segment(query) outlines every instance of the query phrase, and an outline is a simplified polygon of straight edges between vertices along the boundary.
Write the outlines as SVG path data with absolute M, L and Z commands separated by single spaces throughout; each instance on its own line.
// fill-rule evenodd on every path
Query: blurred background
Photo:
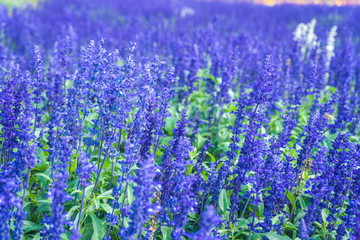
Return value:
M 303 5 L 307 4 L 324 5 L 334 5 L 338 6 L 347 5 L 353 5 L 360 4 L 360 0 L 192 0 L 195 1 L 210 1 L 208 2 L 220 1 L 232 3 L 241 2 L 251 3 L 258 4 L 262 4 L 266 5 L 271 6 L 278 4 L 299 4 Z M 10 7 L 18 7 L 25 6 L 30 4 L 36 6 L 37 2 L 40 1 L 45 1 L 43 0 L 0 0 L 0 3 L 4 4 Z M 174 1 L 179 1 L 177 0 L 171 0 Z M 62 0 L 58 0 L 56 1 L 60 1 Z
M 20 7 L 21 5 L 25 5 L 29 4 L 36 5 L 36 2 L 37 4 L 38 0 L 0 0 L 0 3 L 6 5 L 10 7 L 17 6 L 15 7 Z
M 278 4 L 299 4 L 303 5 L 307 4 L 324 5 L 335 5 L 339 6 L 346 5 L 353 5 L 360 4 L 360 0 L 223 0 L 221 1 L 228 2 L 245 2 L 259 4 L 263 4 L 271 6 Z M 206 0 L 209 1 L 220 1 L 218 0 Z

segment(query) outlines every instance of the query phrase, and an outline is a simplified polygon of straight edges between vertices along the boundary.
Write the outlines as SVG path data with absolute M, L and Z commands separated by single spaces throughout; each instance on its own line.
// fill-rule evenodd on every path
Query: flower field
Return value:
M 101 0 L 49 0 L 17 8 L 0 7 L 0 240 L 79 240 L 141 240 L 256 240 L 321 240 L 360 239 L 360 6 L 277 5 L 273 7 L 235 3 L 153 0 Z

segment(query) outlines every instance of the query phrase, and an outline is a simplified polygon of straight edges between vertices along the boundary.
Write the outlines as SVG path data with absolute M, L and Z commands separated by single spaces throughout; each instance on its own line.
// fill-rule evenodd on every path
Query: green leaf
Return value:
M 207 73 L 203 73 L 203 76 L 206 77 L 210 78 L 211 80 L 216 81 L 214 76 L 212 75 Z
M 168 133 L 169 135 L 173 135 L 173 129 L 175 128 L 177 119 L 176 118 L 172 118 L 169 117 L 165 118 L 166 123 L 165 128 L 165 129 Z
M 137 165 L 133 165 L 130 169 L 131 171 L 135 171 L 140 169 Z
M 244 218 L 240 218 L 238 219 L 239 223 L 235 226 L 238 228 L 247 228 L 247 227 L 249 223 L 250 222 L 246 219 Z
M 111 208 L 107 203 L 101 203 L 100 205 L 107 213 L 111 213 L 113 209 L 112 210 L 112 206 Z
M 165 145 L 169 145 L 170 140 L 174 137 L 168 136 L 161 138 L 159 145 L 159 146 Z M 160 152 L 161 154 L 160 147 L 157 149 L 157 152 Z
M 261 191 L 272 190 L 272 187 L 268 186 L 268 187 L 261 189 Z
M 196 148 L 199 149 L 201 148 L 207 139 L 208 138 L 203 137 L 201 134 L 197 134 L 197 144 Z
M 80 190 L 74 190 L 74 191 L 69 194 L 71 195 L 75 195 L 76 193 L 81 194 L 84 192 Z
M 41 214 L 43 211 L 48 210 L 50 211 L 51 201 L 52 200 L 46 200 L 46 203 L 44 200 L 40 200 L 38 201 L 39 203 L 43 201 L 45 202 L 41 203 L 37 210 L 38 211 L 36 212 Z
M 311 239 L 316 240 L 322 240 L 322 237 L 318 234 L 314 235 L 311 237 Z
M 261 201 L 261 202 L 257 207 L 256 211 L 256 215 L 259 217 L 262 217 L 264 213 L 264 205 L 263 201 Z M 261 200 L 264 200 L 262 198 L 262 193 L 260 196 Z
M 284 214 L 282 213 L 277 215 L 270 220 L 272 220 L 272 224 L 274 225 L 278 223 L 280 216 L 281 216 Z
M 38 232 L 33 238 L 33 240 L 40 240 L 41 239 L 40 232 Z
M 36 201 L 37 194 L 36 196 L 36 194 L 29 194 L 25 196 L 29 198 L 30 198 L 34 201 Z
M 262 236 L 266 236 L 269 240 L 290 240 L 292 239 L 286 236 L 277 235 L 275 232 L 268 232 L 266 233 L 260 233 L 252 234 L 251 236 L 251 240 L 257 239 L 258 238 Z
M 287 222 L 284 227 L 285 229 L 296 230 L 296 231 L 299 230 L 297 227 L 290 222 Z
M 205 153 L 210 157 L 212 162 L 216 162 L 216 159 L 215 158 L 211 153 L 207 152 Z
M 248 229 L 246 228 L 244 228 L 240 230 L 234 237 L 236 240 L 238 236 L 239 237 L 241 235 L 245 234 L 247 233 L 243 233 Z
M 94 213 L 90 212 L 88 212 L 89 217 L 92 219 L 92 223 L 93 229 L 94 232 L 92 236 L 92 240 L 95 240 L 102 239 L 105 233 L 103 230 L 103 225 L 100 219 L 97 218 Z
M 323 227 L 320 223 L 316 221 L 317 222 L 313 222 L 320 228 L 323 229 Z
M 43 180 L 45 181 L 40 181 L 40 184 L 42 188 L 43 193 L 45 193 L 47 190 L 48 184 L 51 182 L 46 179 Z M 44 175 L 50 176 L 51 172 L 50 173 L 50 168 L 47 168 L 44 173 L 46 174 Z
M 264 210 L 264 206 L 263 201 L 261 204 L 257 205 L 256 210 L 256 216 L 261 217 L 263 217 Z
M 72 227 L 69 229 L 72 229 L 76 227 L 79 220 L 79 213 L 77 213 L 77 214 L 74 221 L 72 222 L 74 223 Z M 84 214 L 85 213 L 82 213 L 82 217 Z
M 224 162 L 220 162 L 217 167 L 216 170 L 217 172 L 224 164 Z
M 44 154 L 41 148 L 39 147 L 37 151 L 38 152 L 37 155 L 40 159 L 41 161 L 41 163 L 46 163 L 46 159 Z
M 109 167 L 111 162 L 109 157 L 107 156 L 104 163 L 103 168 L 103 169 L 107 169 Z
M 43 226 L 36 223 L 25 220 L 22 222 L 24 223 L 23 227 L 24 231 L 24 233 L 26 233 L 33 230 L 38 230 L 43 229 Z
M 68 235 L 67 237 L 66 233 L 62 233 L 64 234 L 61 234 L 62 240 L 69 240 Z
M 133 194 L 134 190 L 129 186 L 128 185 L 127 192 L 127 197 L 128 197 L 127 199 L 130 206 L 135 200 L 135 198 Z
M 126 217 L 124 219 L 124 225 L 123 223 L 124 228 L 128 228 L 129 226 L 129 219 L 130 218 Z
M 39 203 L 50 203 L 51 205 L 52 201 L 53 200 L 48 199 L 44 199 L 42 200 L 38 200 Z
M 85 197 L 90 197 L 91 194 L 94 187 L 94 184 L 91 185 L 87 187 L 86 186 L 85 193 Z
M 204 169 L 201 173 L 201 174 L 206 182 L 207 180 L 208 182 L 208 172 L 205 170 Z
M 228 200 L 227 194 L 225 189 L 222 189 L 220 193 L 219 200 L 219 206 L 223 213 L 225 214 L 228 207 L 229 207 L 230 203 L 229 198 Z
M 297 215 L 294 220 L 295 225 L 298 221 L 299 221 L 306 216 L 306 212 L 305 212 L 301 210 Z
M 198 223 L 200 219 L 200 217 L 198 213 L 194 212 L 193 213 L 189 213 L 187 216 L 188 218 L 193 220 L 194 221 Z
M 91 204 L 87 209 L 88 212 L 95 212 L 96 211 L 96 207 L 95 204 L 91 203 Z
M 326 209 L 322 209 L 321 214 L 324 225 L 324 227 L 325 229 L 328 223 L 327 220 L 327 218 L 329 215 L 328 210 Z
M 67 215 L 68 213 L 69 217 L 71 217 L 75 211 L 77 209 L 81 207 L 77 205 L 78 206 L 74 206 L 68 211 Z
M 303 198 L 301 197 L 303 196 L 300 196 L 298 197 L 300 205 L 302 210 L 306 210 L 307 208 L 306 204 Z
M 231 230 L 229 229 L 219 229 L 218 232 L 220 235 L 220 236 L 224 236 L 226 234 L 224 233 L 231 232 Z
M 24 209 L 30 204 L 33 202 L 25 202 L 23 206 Z
M 335 92 L 337 89 L 337 88 L 330 86 L 326 86 L 325 88 L 325 92 L 326 91 L 330 89 L 334 94 Z
M 296 210 L 296 205 L 293 197 L 291 192 L 289 190 L 288 192 L 287 190 L 286 195 L 290 201 L 294 210 L 295 212 Z
M 307 172 L 304 172 L 304 177 L 305 181 L 308 181 L 309 177 L 309 176 Z
M 107 191 L 103 193 L 96 197 L 98 199 L 114 199 L 112 195 L 110 194 L 112 194 L 112 190 L 108 190 L 110 191 Z
M 41 177 L 39 176 L 43 177 L 51 182 L 52 182 L 52 179 L 47 175 L 43 173 L 38 173 L 34 175 Z
M 96 209 L 99 209 L 100 205 L 100 200 L 96 198 L 95 197 L 94 201 Z
M 194 165 L 190 164 L 186 166 L 186 176 L 190 176 L 194 167 Z
M 74 189 L 75 187 L 76 189 L 79 181 L 78 177 L 77 179 L 75 179 L 71 181 L 70 181 L 67 183 L 69 188 L 73 188 Z
M 163 238 L 163 240 L 172 240 L 171 235 L 171 234 L 173 230 L 173 229 L 166 226 L 162 226 L 161 229 L 162 234 Z

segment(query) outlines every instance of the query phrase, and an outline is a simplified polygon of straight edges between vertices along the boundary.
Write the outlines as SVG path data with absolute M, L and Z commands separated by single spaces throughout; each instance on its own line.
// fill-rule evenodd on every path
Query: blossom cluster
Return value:
M 131 239 L 167 240 L 194 239 L 311 239 L 315 240 L 360 239 L 360 48 L 359 7 L 332 7 L 283 5 L 270 8 L 257 5 L 200 1 L 132 0 L 115 1 L 63 0 L 59 1 L 40 1 L 37 5 L 10 9 L 0 6 L 0 240 L 37 239 Z

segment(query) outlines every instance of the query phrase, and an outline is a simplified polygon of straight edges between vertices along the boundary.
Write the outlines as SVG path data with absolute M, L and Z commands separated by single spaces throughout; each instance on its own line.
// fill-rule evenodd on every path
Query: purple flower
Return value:
M 89 181 L 91 177 L 91 173 L 95 173 L 98 172 L 97 168 L 91 163 L 90 163 L 88 158 L 84 152 L 80 152 L 80 157 L 79 155 L 80 162 L 79 160 L 80 165 L 79 166 L 76 170 L 76 173 L 79 178 L 79 182 L 81 186 L 86 187 L 92 184 L 91 183 Z
M 307 240 L 309 238 L 307 226 L 306 225 L 304 219 L 302 219 L 300 220 L 299 231 L 299 238 L 302 240 Z
M 215 209 L 212 205 L 208 205 L 207 207 L 206 205 L 206 210 L 201 214 L 200 227 L 199 231 L 195 232 L 196 233 L 187 234 L 189 238 L 196 240 L 208 239 L 211 240 L 218 240 L 223 239 L 217 236 L 217 231 L 213 228 L 216 228 L 220 223 L 221 225 L 221 219 L 217 214 L 216 210 Z
M 66 212 L 64 212 L 65 207 L 62 205 L 66 202 L 72 198 L 64 191 L 67 187 L 67 183 L 68 175 L 65 173 L 60 173 L 53 176 L 57 179 L 53 187 L 47 194 L 48 197 L 52 199 L 51 210 L 52 213 L 51 216 L 45 216 L 42 223 L 46 225 L 41 232 L 41 236 L 45 239 L 51 239 L 58 240 L 62 239 L 62 234 L 66 233 L 66 225 L 72 225 L 72 222 L 69 220 Z
M 183 228 L 186 223 L 186 216 L 189 211 L 195 211 L 196 202 L 194 198 L 194 194 L 189 187 L 193 184 L 193 176 L 186 176 L 186 167 L 189 157 L 189 153 L 193 148 L 187 136 L 186 138 L 186 126 L 188 122 L 186 119 L 186 110 L 183 110 L 182 119 L 177 122 L 177 126 L 173 129 L 174 135 L 173 139 L 169 142 L 169 146 L 164 146 L 165 150 L 160 167 L 162 174 L 158 177 L 161 182 L 161 195 L 160 199 L 162 211 L 158 214 L 161 221 L 168 224 L 175 225 L 175 228 L 172 234 L 175 239 L 179 239 L 184 232 Z M 170 219 L 166 216 L 168 211 L 171 211 L 174 215 L 173 223 L 170 223 Z
M 134 183 L 136 184 L 134 188 L 134 194 L 135 200 L 132 204 L 130 209 L 129 216 L 130 221 L 129 223 L 129 227 L 125 229 L 126 233 L 126 237 L 130 238 L 136 234 L 142 234 L 143 225 L 147 222 L 151 215 L 155 214 L 155 210 L 159 210 L 156 206 L 152 201 L 154 191 L 154 187 L 157 185 L 154 181 L 154 177 L 156 176 L 156 170 L 153 159 L 151 158 L 139 163 L 140 168 L 137 173 L 137 176 L 133 178 Z

